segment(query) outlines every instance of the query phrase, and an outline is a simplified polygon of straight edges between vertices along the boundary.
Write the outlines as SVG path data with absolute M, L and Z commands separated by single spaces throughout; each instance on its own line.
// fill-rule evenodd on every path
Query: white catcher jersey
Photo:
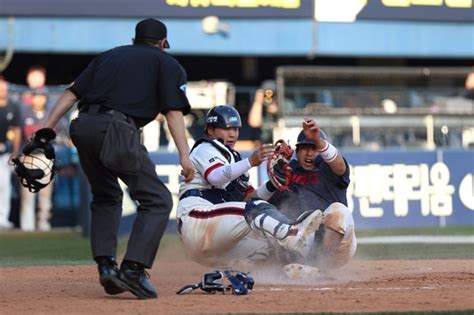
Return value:
M 193 180 L 187 183 L 181 181 L 179 192 L 180 197 L 186 190 L 193 189 L 209 189 L 213 188 L 224 189 L 230 183 L 228 182 L 220 186 L 212 186 L 207 180 L 207 176 L 214 170 L 220 167 L 228 165 L 236 162 L 234 156 L 228 148 L 218 140 L 211 140 L 223 150 L 229 153 L 230 161 L 228 161 L 224 155 L 212 144 L 208 142 L 203 142 L 193 149 L 190 155 L 190 158 L 195 168 L 195 174 Z
M 226 202 L 215 204 L 201 197 L 192 196 L 180 200 L 177 209 L 177 216 L 182 226 L 179 234 L 188 255 L 201 264 L 211 266 L 226 265 L 232 260 L 245 258 L 253 260 L 259 260 L 266 259 L 268 255 L 269 245 L 266 239 L 257 233 L 251 230 L 244 217 L 246 202 Z M 207 176 L 214 170 L 220 167 L 224 167 L 236 161 L 232 152 L 219 141 L 214 140 L 216 145 L 229 155 L 228 161 L 223 153 L 212 144 L 208 142 L 202 142 L 191 151 L 190 158 L 195 168 L 195 176 L 189 183 L 181 182 L 180 187 L 180 196 L 186 191 L 192 189 L 224 189 L 230 181 L 224 185 L 212 186 L 207 180 Z

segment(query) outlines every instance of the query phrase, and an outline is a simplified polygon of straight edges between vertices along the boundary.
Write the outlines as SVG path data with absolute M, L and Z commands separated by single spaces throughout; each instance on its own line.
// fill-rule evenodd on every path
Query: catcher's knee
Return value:
M 258 200 L 251 200 L 246 203 L 245 208 L 244 215 L 246 222 L 250 225 L 253 219 L 266 208 L 269 204 L 266 202 Z
M 245 210 L 245 219 L 248 224 L 251 224 L 254 219 L 260 215 L 264 214 L 273 218 L 281 222 L 289 223 L 288 218 L 281 214 L 276 207 L 269 203 L 263 200 L 259 200 L 255 199 L 256 200 L 251 200 L 246 203 Z
M 245 209 L 245 220 L 252 230 L 258 231 L 266 235 L 272 236 L 277 239 L 281 239 L 286 237 L 291 226 L 291 223 L 288 217 L 283 214 L 276 208 L 268 202 L 261 200 L 252 200 L 247 203 Z

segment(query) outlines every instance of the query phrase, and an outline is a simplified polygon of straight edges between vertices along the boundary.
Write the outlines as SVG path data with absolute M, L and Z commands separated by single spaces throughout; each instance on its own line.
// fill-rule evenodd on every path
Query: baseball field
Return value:
M 474 314 L 474 225 L 463 228 L 381 231 L 359 231 L 358 236 L 360 241 L 355 259 L 342 269 L 299 280 L 288 278 L 280 269 L 248 270 L 255 280 L 254 290 L 250 295 L 240 296 L 229 294 L 208 294 L 198 289 L 187 295 L 176 295 L 176 291 L 183 286 L 199 282 L 203 274 L 214 270 L 199 265 L 187 259 L 176 236 L 171 233 L 164 236 L 155 265 L 149 275 L 159 291 L 158 300 L 138 300 L 129 293 L 108 297 L 98 283 L 96 268 L 89 256 L 89 243 L 76 231 L 56 231 L 49 233 L 0 233 L 0 314 L 117 314 L 250 313 L 335 313 L 422 314 L 426 313 L 443 314 Z M 126 238 L 120 241 L 120 252 L 124 251 Z

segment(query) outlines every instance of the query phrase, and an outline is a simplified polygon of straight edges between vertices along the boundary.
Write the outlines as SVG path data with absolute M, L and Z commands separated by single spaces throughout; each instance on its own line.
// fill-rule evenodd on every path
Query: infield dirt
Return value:
M 213 270 L 182 258 L 174 259 L 158 259 L 150 273 L 152 280 L 159 292 L 159 298 L 155 300 L 137 300 L 129 293 L 113 296 L 106 296 L 99 284 L 95 265 L 30 267 L 0 267 L 0 314 L 168 314 L 191 313 L 263 313 L 328 312 L 437 311 L 474 310 L 474 260 L 354 260 L 342 269 L 315 278 L 302 281 L 289 280 L 282 274 L 259 272 L 253 274 L 256 283 L 252 294 L 244 296 L 235 296 L 231 294 L 208 294 L 198 289 L 187 295 L 176 295 L 175 292 L 184 285 L 199 282 L 203 274 Z

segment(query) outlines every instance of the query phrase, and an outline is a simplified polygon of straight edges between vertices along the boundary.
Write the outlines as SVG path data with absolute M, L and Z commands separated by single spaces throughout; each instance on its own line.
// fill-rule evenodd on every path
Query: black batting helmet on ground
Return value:
M 209 110 L 206 116 L 206 129 L 210 127 L 221 128 L 230 128 L 235 127 L 240 128 L 242 125 L 240 116 L 237 110 L 233 106 L 227 105 L 219 105 Z

